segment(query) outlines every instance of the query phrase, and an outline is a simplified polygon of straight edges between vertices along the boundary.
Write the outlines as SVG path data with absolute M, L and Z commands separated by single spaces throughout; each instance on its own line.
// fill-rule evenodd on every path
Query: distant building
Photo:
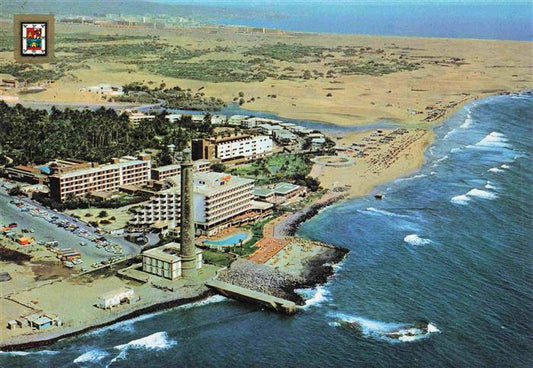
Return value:
M 180 244 L 172 242 L 162 246 L 145 251 L 142 255 L 142 267 L 143 271 L 152 274 L 168 279 L 172 280 L 182 276 L 182 260 L 180 254 Z M 196 250 L 196 268 L 199 269 L 202 267 L 203 263 L 202 251 L 199 249 Z
M 130 113 L 129 114 L 129 121 L 134 125 L 138 125 L 140 122 L 145 121 L 150 121 L 155 119 L 155 115 L 149 115 L 144 113 L 138 112 L 132 112 Z
M 69 195 L 81 197 L 93 192 L 106 192 L 118 190 L 121 185 L 145 185 L 150 179 L 150 175 L 151 163 L 149 155 L 142 154 L 137 158 L 128 156 L 113 159 L 112 163 L 101 165 L 94 163 L 83 162 L 79 164 L 64 168 L 52 167 L 52 174 L 49 178 L 50 192 L 51 197 L 58 201 L 65 201 Z
M 173 123 L 181 119 L 183 115 L 184 114 L 167 114 L 166 117 L 166 119 Z
M 298 139 L 296 135 L 287 130 L 283 129 L 284 130 L 278 130 L 274 132 L 274 137 L 277 142 L 282 145 L 288 145 L 294 143 L 298 141 Z
M 228 120 L 228 119 L 226 115 L 213 115 L 211 118 L 211 124 L 214 125 L 223 125 L 227 124 Z
M 323 138 L 312 138 L 311 141 L 311 149 L 314 150 L 318 150 L 322 149 L 326 142 L 326 139 L 322 137 Z
M 102 309 L 109 309 L 119 305 L 122 303 L 129 303 L 133 299 L 134 295 L 134 290 L 126 287 L 122 287 L 115 290 L 102 294 L 97 300 L 97 306 Z
M 151 169 L 151 179 L 157 181 L 164 180 L 173 176 L 180 175 L 181 171 L 181 166 L 178 164 L 173 164 L 169 165 L 163 166 Z M 193 162 L 195 172 L 203 172 L 208 171 L 211 163 L 207 160 L 200 160 Z
M 238 136 L 193 140 L 192 150 L 193 159 L 211 159 L 216 158 L 225 161 L 242 158 L 253 159 L 263 157 L 268 153 L 272 151 L 273 147 L 272 139 L 266 136 L 259 136 L 242 135 Z
M 272 203 L 276 204 L 280 204 L 285 202 L 293 198 L 304 195 L 306 192 L 306 188 L 302 186 L 284 182 L 280 182 L 272 188 L 255 188 L 253 192 L 255 199 L 260 201 Z
M 7 175 L 10 179 L 21 181 L 34 184 L 39 183 L 45 183 L 46 177 L 40 169 L 36 167 L 25 166 L 21 165 L 12 167 L 8 168 L 5 171 Z
M 255 199 L 266 202 L 274 203 L 275 199 L 275 194 L 273 190 L 274 189 L 266 188 L 254 188 L 253 193 Z
M 256 128 L 259 132 L 266 135 L 271 136 L 275 134 L 275 132 L 283 130 L 283 127 L 279 125 L 274 125 L 265 123 L 263 124 L 258 124 Z
M 102 84 L 100 84 L 96 86 L 92 86 L 81 88 L 81 91 L 85 91 L 97 94 L 108 96 L 121 96 L 124 94 L 122 86 L 113 85 L 101 83 Z
M 221 229 L 231 225 L 233 218 L 246 212 L 252 208 L 253 192 L 253 180 L 221 173 L 207 172 L 200 172 L 194 174 L 194 212 L 197 231 L 206 234 L 216 233 Z M 142 208 L 138 209 L 130 223 L 134 225 L 151 225 L 157 222 L 179 223 L 180 217 L 180 208 L 181 200 L 179 178 L 172 178 L 173 187 L 158 192 L 150 198 L 149 202 L 144 204 Z
M 228 125 L 237 126 L 241 126 L 242 122 L 248 117 L 244 115 L 232 115 L 227 119 L 227 123 Z
M 264 118 L 256 117 L 250 117 L 243 120 L 241 125 L 246 128 L 251 129 L 249 128 L 254 128 L 261 124 L 279 125 L 279 124 L 283 122 L 279 120 Z
M 302 186 L 284 182 L 279 182 L 273 189 L 274 192 L 277 199 L 281 199 L 285 201 L 295 197 L 300 196 L 306 193 L 306 188 Z
M 4 78 L 1 80 L 0 87 L 10 88 L 9 89 L 13 88 L 17 88 L 19 86 L 19 82 L 15 79 L 8 79 Z

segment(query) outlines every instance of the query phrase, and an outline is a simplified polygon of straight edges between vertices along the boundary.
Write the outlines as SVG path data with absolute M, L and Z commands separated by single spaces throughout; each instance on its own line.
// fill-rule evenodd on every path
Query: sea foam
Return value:
M 491 132 L 480 141 L 476 144 L 476 146 L 481 147 L 504 147 L 506 148 L 510 146 L 507 142 L 508 141 L 504 134 L 497 132 Z
M 456 195 L 458 196 L 454 196 L 451 200 L 451 202 L 456 204 L 465 205 L 470 201 L 470 198 L 468 196 L 464 195 Z
M 301 309 L 305 310 L 313 306 L 319 305 L 329 300 L 329 292 L 323 284 L 314 289 L 299 289 L 295 291 L 304 297 L 305 301 L 305 305 Z
M 13 356 L 19 356 L 38 355 L 54 355 L 59 353 L 58 351 L 44 350 L 39 350 L 35 351 L 0 351 L 0 355 Z
M 502 172 L 504 171 L 499 168 L 495 167 L 490 169 L 487 171 L 496 173 L 500 172 Z
M 470 201 L 471 197 L 474 197 L 484 199 L 490 199 L 488 200 L 496 199 L 498 196 L 494 193 L 479 189 L 474 188 L 469 191 L 463 195 L 454 196 L 451 200 L 452 203 L 462 205 L 466 205 Z M 486 189 L 493 189 L 494 187 L 488 182 L 485 186 Z
M 116 349 L 122 350 L 132 348 L 139 348 L 160 350 L 169 348 L 177 343 L 176 341 L 169 338 L 166 332 L 158 332 L 136 340 L 133 340 L 125 344 L 115 346 L 115 350 Z
M 465 195 L 469 196 L 481 198 L 486 199 L 493 199 L 497 198 L 497 195 L 493 193 L 478 189 L 472 189 Z
M 487 183 L 484 187 L 487 189 L 491 190 L 495 190 L 498 188 L 493 185 L 492 184 L 490 181 L 487 181 Z
M 433 242 L 429 239 L 423 238 L 419 236 L 416 234 L 411 234 L 404 237 L 403 241 L 411 245 L 419 246 L 431 244 Z
M 472 117 L 467 117 L 464 122 L 460 127 L 464 129 L 468 128 L 469 127 L 470 127 L 473 122 L 474 121 L 470 118 Z
M 366 214 L 375 215 L 381 215 L 391 217 L 405 218 L 409 218 L 409 216 L 395 213 L 384 210 L 377 209 L 373 207 L 369 207 L 365 209 L 367 210 L 359 210 L 358 212 Z
M 227 301 L 231 300 L 221 295 L 214 295 L 203 300 L 196 302 L 186 304 L 176 307 L 176 309 L 189 309 L 197 307 L 199 307 L 207 305 L 226 301 Z
M 357 316 L 352 316 L 340 313 L 333 315 L 334 321 L 328 324 L 333 327 L 341 327 L 345 326 L 359 330 L 363 336 L 392 343 L 408 342 L 412 342 L 427 338 L 432 334 L 441 332 L 434 323 L 428 323 L 425 331 L 416 327 L 412 324 L 388 322 L 379 321 Z
M 98 349 L 94 349 L 96 350 L 91 350 L 81 355 L 75 359 L 74 359 L 73 363 L 94 363 L 99 361 L 110 354 L 108 352 Z

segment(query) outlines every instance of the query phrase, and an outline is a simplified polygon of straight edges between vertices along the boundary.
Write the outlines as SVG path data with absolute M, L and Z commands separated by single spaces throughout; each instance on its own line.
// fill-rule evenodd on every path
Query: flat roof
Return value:
M 194 174 L 194 193 L 202 194 L 207 195 L 211 195 L 216 194 L 220 192 L 226 191 L 231 188 L 253 183 L 255 180 L 231 175 L 226 173 L 206 172 L 200 172 Z M 199 180 L 206 183 L 202 185 L 198 184 Z M 224 181 L 223 185 L 219 184 Z
M 273 207 L 273 204 L 271 203 L 259 201 L 251 201 L 252 209 L 256 209 L 265 210 L 269 209 Z
M 145 251 L 142 255 L 159 260 L 173 263 L 181 260 L 181 256 L 179 255 L 180 249 L 180 244 L 173 242 L 162 246 Z
M 122 287 L 103 293 L 100 297 L 100 298 L 105 299 L 111 298 L 116 296 L 117 295 L 132 291 L 133 291 L 133 289 L 126 287 Z
M 169 165 L 161 166 L 153 168 L 152 169 L 152 170 L 159 171 L 168 171 L 176 169 L 181 169 L 181 165 L 179 164 L 171 164 Z
M 53 320 L 45 316 L 42 316 L 32 321 L 32 323 L 39 325 L 43 325 L 45 324 L 52 323 L 53 321 Z
M 82 175 L 94 173 L 104 170 L 115 169 L 122 167 L 144 163 L 150 162 L 149 160 L 127 159 L 120 159 L 120 162 L 115 164 L 112 163 L 100 165 L 97 167 L 93 167 L 76 170 L 69 171 L 64 173 L 60 173 L 52 176 L 55 177 L 59 177 L 64 178 Z
M 176 242 L 172 242 L 146 251 L 141 255 L 150 257 L 156 259 L 168 262 L 175 262 L 181 260 L 181 256 L 179 254 L 181 246 Z M 196 255 L 202 252 L 200 249 L 196 248 Z
M 284 182 L 280 183 L 279 183 L 273 188 L 274 192 L 280 194 L 287 194 L 301 187 L 298 185 L 293 184 Z
M 254 188 L 253 193 L 254 195 L 264 197 L 269 195 L 274 194 L 274 191 L 272 189 L 268 188 Z

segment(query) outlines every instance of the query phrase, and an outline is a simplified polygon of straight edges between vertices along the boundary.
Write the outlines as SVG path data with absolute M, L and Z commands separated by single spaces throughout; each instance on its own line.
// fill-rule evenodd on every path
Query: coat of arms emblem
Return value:
M 45 56 L 47 53 L 47 22 L 33 23 L 21 22 L 21 38 L 22 44 L 21 51 L 22 55 L 27 56 Z
M 14 59 L 19 62 L 24 63 L 47 63 L 54 62 L 54 38 L 55 19 L 53 14 L 15 14 L 13 20 L 14 40 Z

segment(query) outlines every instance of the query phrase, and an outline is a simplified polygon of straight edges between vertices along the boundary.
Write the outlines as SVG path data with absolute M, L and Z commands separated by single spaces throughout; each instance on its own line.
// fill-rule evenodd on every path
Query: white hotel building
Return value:
M 113 159 L 112 163 L 101 165 L 94 163 L 82 163 L 63 168 L 52 168 L 52 174 L 49 178 L 50 194 L 52 198 L 58 201 L 65 201 L 69 196 L 82 197 L 93 192 L 109 192 L 118 190 L 119 186 L 130 185 L 145 185 L 150 179 L 151 161 L 149 155 L 142 154 L 138 158 L 129 156 Z
M 227 161 L 237 159 L 253 159 L 262 157 L 273 150 L 273 143 L 271 138 L 266 136 L 260 136 L 241 135 L 219 138 L 201 139 L 193 140 L 192 150 L 193 160 L 206 159 L 218 159 L 223 161 Z
M 216 153 L 218 159 L 225 160 L 240 157 L 259 157 L 272 150 L 273 146 L 272 139 L 266 136 L 260 136 L 248 137 L 244 136 L 242 137 L 238 137 L 231 139 L 221 140 L 217 142 Z
M 203 234 L 213 234 L 230 225 L 233 218 L 252 209 L 253 191 L 253 180 L 229 175 L 224 173 L 206 172 L 194 173 L 194 211 L 196 228 Z M 175 226 L 179 224 L 180 216 L 180 206 L 181 198 L 180 193 L 179 176 L 169 180 L 175 183 L 173 187 L 156 193 L 142 208 L 138 209 L 130 223 L 134 225 L 151 225 L 157 222 L 165 222 Z

